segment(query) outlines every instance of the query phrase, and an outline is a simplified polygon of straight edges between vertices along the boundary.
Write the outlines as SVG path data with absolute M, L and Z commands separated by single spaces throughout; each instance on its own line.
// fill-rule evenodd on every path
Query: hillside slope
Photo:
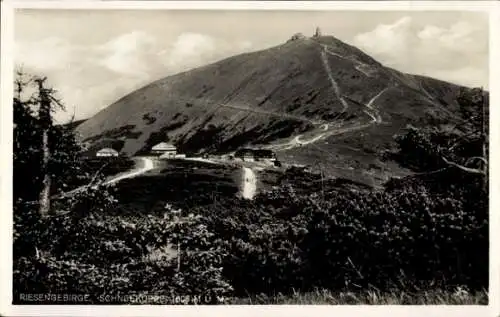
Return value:
M 232 151 L 242 146 L 256 144 L 276 150 L 282 159 L 301 164 L 319 164 L 334 175 L 360 179 L 373 185 L 402 170 L 392 163 L 380 161 L 380 153 L 392 146 L 392 136 L 408 124 L 419 125 L 449 123 L 458 119 L 455 97 L 461 87 L 456 85 L 425 77 L 406 74 L 384 66 L 360 50 L 331 36 L 295 40 L 261 51 L 234 56 L 212 64 L 158 80 L 120 99 L 77 127 L 78 131 L 88 143 L 107 139 L 122 140 L 122 151 L 131 155 L 147 152 L 153 144 L 167 140 L 177 145 L 181 151 L 189 153 L 214 152 L 223 153 Z

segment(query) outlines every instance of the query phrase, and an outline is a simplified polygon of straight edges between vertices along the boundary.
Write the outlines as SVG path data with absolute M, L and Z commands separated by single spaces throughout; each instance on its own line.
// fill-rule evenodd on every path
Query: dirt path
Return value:
M 363 74 L 368 77 L 371 77 L 371 73 L 366 71 L 365 69 L 370 67 L 370 66 L 358 60 L 353 56 L 349 57 L 346 57 L 332 51 L 330 49 L 327 44 L 321 44 L 325 52 L 333 56 L 339 57 L 339 58 L 353 62 L 355 64 L 354 68 L 359 72 Z
M 204 98 L 203 102 L 214 106 L 214 109 L 210 110 L 210 113 L 214 113 L 218 111 L 218 109 L 223 108 L 233 109 L 235 110 L 260 114 L 278 117 L 288 119 L 307 122 L 316 125 L 324 124 L 326 122 L 319 120 L 314 120 L 310 118 L 304 116 L 296 115 L 289 114 L 281 112 L 268 111 L 260 109 L 253 108 L 244 104 L 239 102 L 237 103 L 229 101 L 224 103 L 216 102 L 208 98 Z M 193 98 L 189 98 L 178 96 L 176 98 L 181 101 L 193 103 L 200 102 L 200 100 Z
M 378 124 L 382 122 L 382 119 L 379 112 L 373 105 L 378 98 L 386 91 L 390 88 L 386 87 L 369 100 L 368 104 L 364 104 L 368 110 L 363 111 L 373 120 L 371 122 L 363 124 L 361 123 L 340 127 L 334 129 L 329 125 L 333 125 L 336 123 L 325 123 L 317 130 L 321 132 L 307 140 L 303 140 L 304 134 L 300 134 L 291 140 L 284 143 L 267 146 L 266 148 L 274 150 L 286 150 L 305 145 L 314 143 L 326 137 L 364 129 L 374 124 Z M 326 45 L 322 45 L 321 58 L 328 76 L 336 95 L 342 103 L 344 113 L 347 109 L 348 105 L 343 95 L 341 94 L 340 89 L 336 81 L 333 77 L 329 63 L 326 57 L 326 52 L 328 52 L 328 48 Z M 342 58 L 346 58 L 330 51 L 329 53 Z
M 154 168 L 154 165 L 152 160 L 148 158 L 140 158 L 141 163 L 141 167 L 137 167 L 127 172 L 123 173 L 113 176 L 109 180 L 104 183 L 104 185 L 108 185 L 116 183 L 124 179 L 134 177 L 142 174 Z M 70 191 L 60 194 L 52 196 L 51 199 L 55 199 L 54 200 L 72 196 L 88 188 L 91 184 L 87 184 L 76 188 Z M 37 202 L 33 202 L 34 205 Z
M 336 123 L 327 123 L 322 125 L 319 129 L 320 133 L 307 140 L 303 140 L 304 134 L 300 134 L 291 140 L 284 143 L 271 145 L 266 147 L 267 149 L 276 150 L 288 150 L 296 147 L 314 143 L 326 137 L 364 129 L 374 124 L 382 123 L 382 119 L 377 109 L 373 107 L 374 102 L 390 87 L 387 87 L 374 96 L 365 106 L 372 111 L 363 111 L 373 120 L 365 124 L 357 123 L 352 125 L 342 126 L 334 129 L 329 125 L 333 125 Z M 340 93 L 337 85 L 331 73 L 328 74 L 331 79 L 332 85 L 337 93 Z M 347 103 L 341 94 L 338 98 L 345 103 L 344 110 L 347 110 Z M 329 64 L 324 59 L 325 67 Z
M 376 123 L 376 118 L 367 112 L 365 113 L 373 119 L 367 123 L 356 123 L 343 126 L 334 129 L 330 129 L 326 132 L 322 132 L 308 140 L 302 140 L 303 134 L 299 135 L 287 142 L 279 144 L 275 144 L 264 147 L 264 148 L 277 151 L 282 151 L 291 149 L 296 147 L 314 143 L 321 139 L 332 136 L 346 133 L 361 130 L 369 127 Z
M 277 113 L 275 112 L 256 109 L 252 109 L 247 107 L 234 105 L 225 104 L 221 104 L 220 107 L 230 108 L 233 109 L 238 110 L 255 113 L 268 115 L 275 116 L 283 118 L 296 120 L 301 121 L 305 121 L 310 123 L 314 125 L 318 125 L 323 123 L 324 122 L 318 121 L 312 120 L 312 119 L 300 116 L 291 115 L 283 113 Z
M 418 82 L 419 87 L 421 91 L 425 94 L 429 102 L 433 103 L 434 105 L 438 105 L 437 104 L 434 97 L 423 87 L 421 82 Z
M 321 59 L 323 63 L 324 67 L 326 71 L 331 84 L 337 97 L 341 102 L 343 106 L 342 112 L 346 111 L 348 107 L 348 104 L 342 96 L 340 90 L 340 89 L 336 81 L 333 76 L 326 54 L 326 50 L 324 48 L 321 52 Z
M 244 199 L 253 199 L 256 193 L 257 185 L 257 178 L 254 172 L 251 168 L 245 167 L 243 167 L 243 177 L 242 190 L 241 194 Z
M 376 116 L 375 120 L 376 120 L 377 123 L 381 123 L 382 121 L 382 119 L 378 110 L 373 107 L 373 103 L 385 92 L 390 88 L 388 87 L 386 87 L 386 88 L 382 90 L 369 101 L 366 105 L 366 107 L 374 111 Z
M 219 162 L 209 159 L 194 157 L 188 157 L 186 158 L 182 158 L 182 160 L 189 161 L 194 161 L 206 163 L 219 165 L 223 163 Z
M 300 135 L 295 138 L 296 142 L 302 145 L 306 145 L 312 143 L 313 143 L 321 139 L 324 135 L 324 133 L 322 133 L 308 140 L 302 141 L 301 139 L 302 135 Z
M 124 179 L 131 178 L 138 176 L 154 168 L 154 164 L 152 160 L 150 158 L 140 157 L 142 158 L 137 158 L 139 159 L 141 163 L 137 165 L 142 165 L 120 175 L 117 175 L 113 177 L 109 180 L 104 183 L 104 185 L 107 185 L 114 184 Z
M 364 74 L 365 76 L 370 77 L 371 77 L 371 74 L 367 72 L 362 68 L 368 66 L 365 64 L 359 64 L 355 66 L 355 69 Z

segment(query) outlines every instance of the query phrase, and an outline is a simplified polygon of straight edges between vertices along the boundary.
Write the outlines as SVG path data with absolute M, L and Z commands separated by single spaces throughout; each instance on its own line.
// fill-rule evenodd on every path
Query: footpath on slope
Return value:
M 322 125 L 321 130 L 322 132 L 315 136 L 307 140 L 302 140 L 304 134 L 301 134 L 289 141 L 284 143 L 271 145 L 266 148 L 277 150 L 286 150 L 300 146 L 314 143 L 326 137 L 364 129 L 374 124 L 382 123 L 382 119 L 379 112 L 373 105 L 378 98 L 386 91 L 390 88 L 386 87 L 370 99 L 368 103 L 363 105 L 371 111 L 366 110 L 364 111 L 372 120 L 371 122 L 364 124 L 356 124 L 332 129 L 331 125 L 336 126 L 334 122 L 327 123 Z M 342 112 L 345 112 L 348 108 L 348 104 L 340 90 L 340 88 L 332 73 L 326 54 L 327 53 L 344 59 L 353 61 L 351 58 L 347 58 L 331 51 L 330 51 L 328 46 L 324 44 L 320 44 L 322 49 L 320 50 L 321 59 L 330 82 L 335 93 L 343 106 Z M 354 61 L 360 64 L 366 65 L 358 61 Z
M 382 121 L 382 119 L 378 110 L 373 107 L 373 103 L 385 92 L 390 88 L 388 87 L 386 87 L 373 97 L 366 105 L 366 107 L 374 111 L 376 116 L 375 120 L 376 120 L 377 123 L 381 123 Z
M 255 196 L 257 187 L 257 178 L 254 172 L 251 168 L 243 166 L 243 176 L 242 183 L 243 181 L 241 194 L 244 199 L 251 199 Z
M 314 120 L 310 118 L 302 116 L 289 114 L 281 112 L 268 111 L 266 110 L 252 108 L 241 104 L 238 105 L 229 101 L 222 103 L 213 101 L 209 99 L 205 98 L 201 100 L 194 98 L 189 98 L 176 96 L 176 100 L 189 103 L 199 102 L 201 101 L 207 104 L 215 105 L 215 109 L 208 110 L 209 112 L 214 113 L 220 108 L 227 108 L 242 111 L 260 114 L 273 116 L 307 122 L 316 125 L 324 124 L 326 122 L 319 120 Z
M 140 157 L 142 158 L 133 158 L 140 161 L 142 166 L 138 167 L 137 166 L 133 169 L 127 172 L 117 175 L 113 176 L 103 184 L 108 185 L 114 184 L 124 179 L 135 177 L 140 175 L 154 168 L 153 161 L 149 158 Z M 70 197 L 94 185 L 92 180 L 90 183 L 76 188 L 70 191 L 61 194 L 55 195 L 50 197 L 51 200 L 55 200 L 67 197 Z M 58 216 L 65 215 L 71 211 L 67 211 L 65 212 L 52 214 L 49 216 Z M 25 203 L 29 205 L 34 205 L 38 204 L 38 201 L 31 201 Z
M 240 106 L 225 104 L 221 104 L 220 107 L 230 108 L 232 109 L 261 114 L 276 116 L 283 118 L 296 120 L 301 121 L 305 121 L 310 123 L 314 125 L 318 125 L 324 123 L 320 121 L 316 121 L 309 118 L 282 113 L 279 113 L 268 111 L 256 109 Z
M 136 164 L 139 165 L 143 165 L 140 167 L 136 166 L 135 168 L 131 170 L 120 175 L 116 175 L 112 177 L 103 184 L 105 185 L 109 185 L 114 184 L 124 179 L 131 178 L 141 175 L 154 168 L 154 164 L 152 160 L 149 158 L 143 157 L 139 157 L 141 158 L 138 158 L 142 164 Z
M 104 185 L 108 185 L 116 183 L 124 179 L 138 176 L 154 168 L 154 165 L 152 160 L 148 158 L 144 158 L 135 158 L 137 163 L 137 159 L 139 159 L 143 166 L 137 167 L 138 164 L 131 170 L 111 177 L 111 178 L 104 182 Z M 86 189 L 89 185 L 88 184 L 79 187 L 67 192 L 51 197 L 51 199 L 57 199 L 65 197 L 71 196 Z
M 338 84 L 334 78 L 324 49 L 322 49 L 320 55 L 321 53 L 321 59 L 331 84 L 335 93 L 337 97 L 341 102 L 343 106 L 342 112 L 346 112 L 348 108 L 348 104 L 345 100 L 341 94 Z
M 331 51 L 327 44 L 320 44 L 323 48 L 325 52 L 333 56 L 335 56 L 352 62 L 355 63 L 355 69 L 363 74 L 368 77 L 372 77 L 370 76 L 373 75 L 365 70 L 367 68 L 371 68 L 369 65 L 362 62 L 357 59 L 353 56 L 347 57 L 341 55 L 335 52 Z

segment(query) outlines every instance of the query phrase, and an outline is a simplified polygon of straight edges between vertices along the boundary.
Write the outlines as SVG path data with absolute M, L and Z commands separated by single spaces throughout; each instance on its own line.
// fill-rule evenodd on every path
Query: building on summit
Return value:
M 317 27 L 315 32 L 314 37 L 320 37 L 322 36 L 321 29 L 318 27 Z
M 288 42 L 302 40 L 307 38 L 301 33 L 297 33 L 293 35 L 288 41 Z

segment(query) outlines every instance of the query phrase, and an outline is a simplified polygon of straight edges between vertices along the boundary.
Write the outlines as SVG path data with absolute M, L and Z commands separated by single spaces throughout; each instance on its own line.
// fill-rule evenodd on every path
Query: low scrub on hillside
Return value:
M 398 290 L 407 294 L 418 294 L 438 289 L 445 293 L 465 289 L 471 297 L 462 302 L 469 303 L 488 287 L 488 215 L 484 197 L 480 191 L 464 187 L 454 195 L 443 195 L 417 183 L 379 192 L 344 190 L 327 186 L 323 197 L 318 193 L 299 193 L 291 185 L 260 195 L 252 202 L 230 197 L 221 198 L 216 204 L 201 204 L 188 210 L 179 210 L 168 204 L 147 214 L 121 209 L 116 201 L 103 197 L 93 205 L 90 201 L 78 216 L 54 217 L 35 221 L 38 229 L 28 232 L 20 230 L 27 222 L 20 221 L 17 242 L 30 241 L 40 248 L 38 256 L 23 254 L 23 248 L 17 248 L 14 291 L 20 293 L 30 291 L 92 294 L 91 302 L 100 304 L 104 295 L 133 294 L 203 296 L 214 300 L 226 298 L 269 298 L 268 302 L 276 301 L 276 294 L 290 299 L 298 293 L 305 294 L 321 289 L 328 292 L 359 293 L 361 289 L 371 289 L 383 293 Z M 418 302 L 424 299 L 405 300 L 403 295 L 402 302 Z M 107 191 L 93 193 L 98 197 Z M 438 301 L 434 298 L 427 303 Z
M 116 139 L 124 137 L 129 138 L 136 139 L 143 133 L 139 132 L 133 132 L 133 130 L 137 127 L 134 125 L 126 125 L 121 127 L 104 132 L 104 133 L 87 138 L 83 141 L 93 142 L 103 138 L 112 139 Z

